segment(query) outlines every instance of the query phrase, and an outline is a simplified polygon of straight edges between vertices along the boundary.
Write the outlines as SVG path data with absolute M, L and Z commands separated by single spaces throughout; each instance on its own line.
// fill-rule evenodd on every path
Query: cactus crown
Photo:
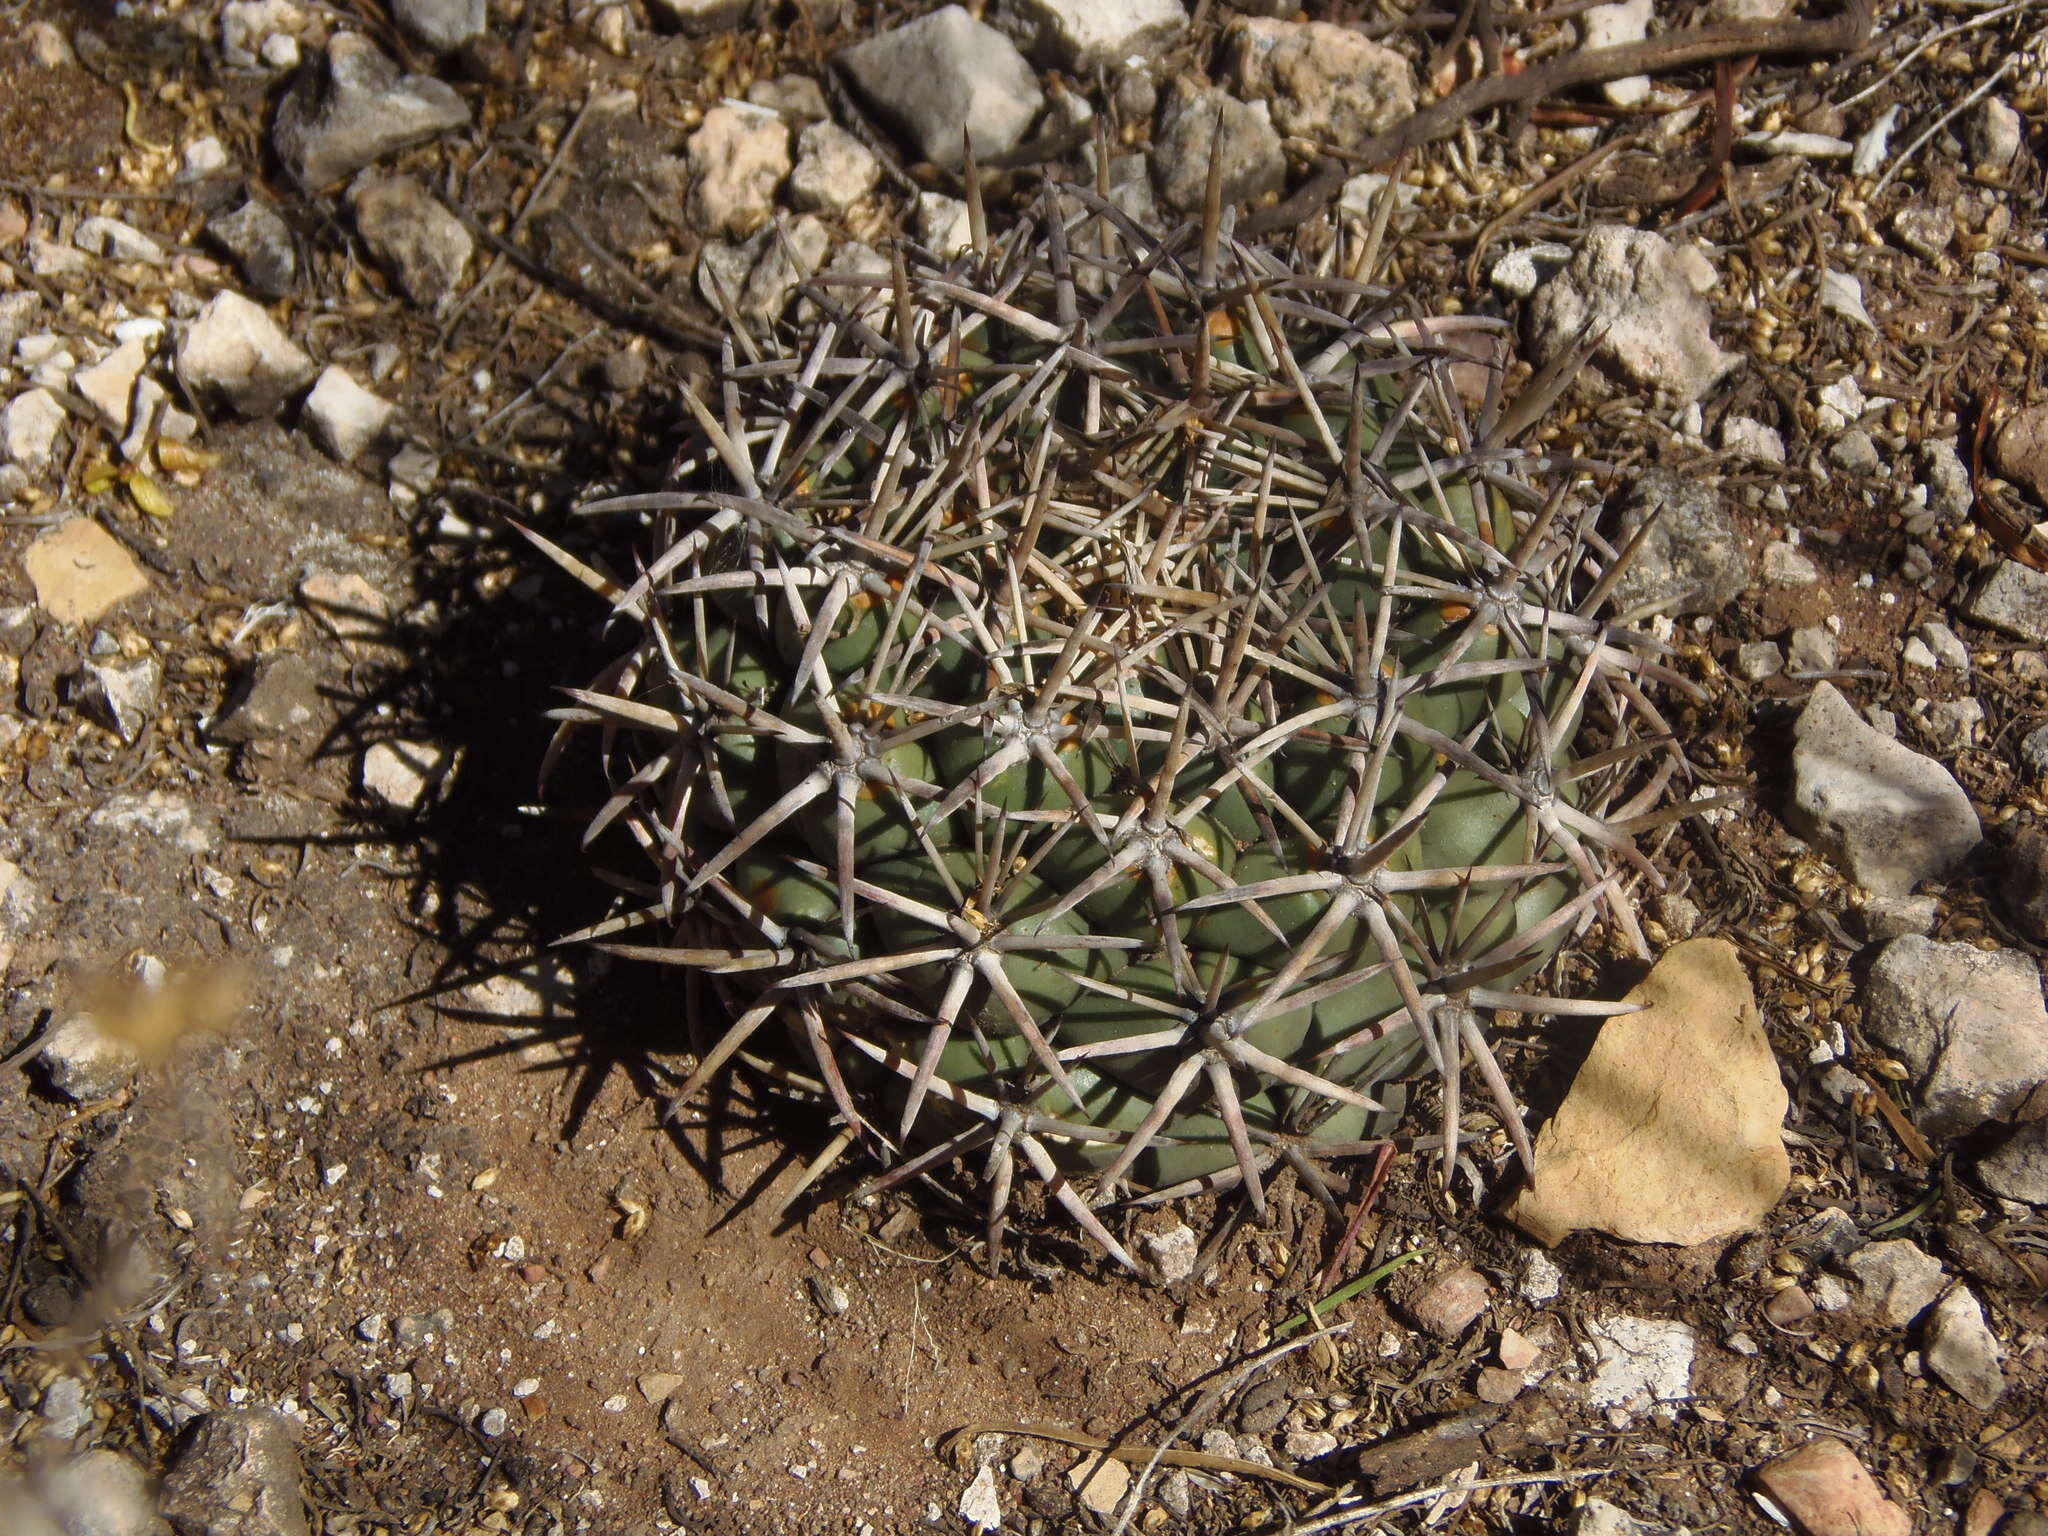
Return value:
M 623 825 L 654 865 L 648 900 L 585 935 L 711 976 L 733 1018 L 682 1088 L 685 1099 L 775 1021 L 808 1047 L 814 1089 L 887 1166 L 883 1184 L 964 1159 L 985 1181 L 994 1247 L 1019 1161 L 1108 1253 L 1131 1262 L 1103 1215 L 1118 1199 L 1240 1182 L 1255 1203 L 1277 1158 L 1316 1180 L 1303 1152 L 1353 1152 L 1391 1126 L 1418 1071 L 1442 1076 L 1447 1164 L 1458 1142 L 1460 1061 L 1469 1054 L 1526 1159 L 1526 1140 L 1478 1015 L 1571 1009 L 1513 989 L 1601 912 L 1640 947 L 1623 881 L 1647 869 L 1628 837 L 1680 763 L 1643 688 L 1656 647 L 1598 616 L 1621 562 L 1564 490 L 1535 490 L 1494 387 L 1470 420 L 1428 322 L 1401 315 L 1381 289 L 1227 240 L 1211 218 L 1158 237 L 1090 190 L 1058 186 L 1007 234 L 950 259 L 902 247 L 884 273 L 819 284 L 795 345 L 776 350 L 738 327 L 670 491 L 597 504 L 647 516 L 654 547 L 637 579 L 616 584 L 545 546 L 610 598 L 630 647 L 560 714 L 598 730 L 613 789 L 590 832 Z

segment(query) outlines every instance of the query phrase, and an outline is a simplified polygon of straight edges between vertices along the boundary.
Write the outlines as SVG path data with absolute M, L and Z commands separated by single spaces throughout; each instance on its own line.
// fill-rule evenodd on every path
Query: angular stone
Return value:
M 391 810 L 407 815 L 425 809 L 439 794 L 453 766 L 454 755 L 445 745 L 427 741 L 390 741 L 373 744 L 365 753 L 360 774 L 364 792 Z
M 1440 1339 L 1451 1342 L 1463 1336 L 1485 1311 L 1490 1303 L 1490 1287 L 1484 1276 L 1469 1266 L 1460 1266 L 1424 1282 L 1406 1300 L 1402 1307 L 1417 1324 Z
M 199 1419 L 179 1442 L 163 1482 L 163 1509 L 179 1536 L 307 1536 L 309 1526 L 300 1487 L 301 1466 L 290 1421 L 270 1410 L 218 1410 Z
M 2007 1384 L 2002 1369 L 2002 1350 L 1986 1323 L 1980 1302 L 1966 1286 L 1958 1284 L 1936 1305 L 1928 1320 L 1923 1352 L 1928 1369 L 1966 1401 L 1982 1411 L 1989 1411 L 2005 1393 Z
M 954 3 L 846 49 L 837 58 L 856 88 L 927 161 L 950 168 L 963 164 L 963 133 L 982 163 L 1018 145 L 1043 107 L 1044 97 L 1028 64 L 1008 38 Z
M 2002 1197 L 2048 1207 L 2048 1117 L 2022 1124 L 1996 1148 L 1977 1162 L 1977 1178 L 1988 1189 Z
M 1212 153 L 1221 159 L 1221 199 L 1226 206 L 1249 202 L 1285 187 L 1286 163 L 1282 142 L 1272 123 L 1267 101 L 1243 102 L 1218 87 L 1201 86 L 1184 76 L 1177 79 L 1162 111 L 1152 155 L 1153 181 L 1161 197 L 1177 212 L 1199 211 L 1205 199 Z
M 1579 52 L 1587 52 L 1643 41 L 1654 12 L 1652 0 L 1618 0 L 1589 9 L 1580 20 Z M 1602 85 L 1602 93 L 1612 105 L 1627 107 L 1641 105 L 1650 96 L 1651 84 L 1649 77 L 1638 75 L 1609 80 Z
M 207 732 L 212 739 L 239 745 L 298 737 L 314 728 L 322 716 L 317 672 L 306 658 L 287 651 L 262 658 Z
M 2048 573 L 2038 572 L 2019 561 L 2003 560 L 1969 603 L 1968 616 L 1978 622 L 2007 632 L 2036 645 L 2048 644 Z
M 1507 1214 L 1538 1240 L 1552 1245 L 1573 1231 L 1595 1227 L 1628 1241 L 1690 1244 L 1752 1230 L 1781 1195 L 1791 1172 L 1780 1134 L 1788 1099 L 1737 950 L 1725 940 L 1705 937 L 1673 946 L 1627 999 L 1641 1010 L 1607 1019 L 1558 1111 L 1537 1134 L 1532 1186 L 1519 1193 Z
M 35 592 L 38 606 L 60 623 L 78 625 L 91 624 L 122 602 L 148 590 L 148 578 L 127 550 L 91 518 L 81 516 L 70 519 L 40 536 L 24 554 L 24 565 Z
M 1868 726 L 1830 683 L 1817 684 L 1795 727 L 1792 798 L 1787 817 L 1795 829 L 1841 863 L 1854 881 L 1879 895 L 1906 896 L 1918 882 L 1948 873 L 1982 840 L 1981 826 L 1968 797 L 1945 767 Z
M 686 208 L 691 225 L 714 238 L 746 238 L 772 216 L 777 191 L 792 169 L 788 128 L 779 115 L 759 108 L 723 104 L 706 113 L 701 126 L 688 138 L 687 151 L 692 177 Z
M 301 70 L 276 110 L 271 139 L 282 163 L 307 190 L 318 190 L 398 150 L 468 124 L 471 112 L 453 88 L 441 81 L 422 75 L 401 75 L 398 66 L 359 33 L 336 32 L 321 55 Z
M 1587 1402 L 1595 1408 L 1617 1408 L 1632 1414 L 1661 1403 L 1686 1400 L 1692 1396 L 1691 1376 L 1697 1349 L 1697 1337 L 1692 1327 L 1680 1322 L 1623 1315 L 1587 1322 L 1586 1333 L 1596 1349 L 1597 1361 L 1586 1386 Z
M 1695 252 L 1683 253 L 1660 235 L 1617 225 L 1595 226 L 1574 258 L 1535 294 L 1528 311 L 1532 355 L 1540 365 L 1563 355 L 1590 333 L 1602 336 L 1597 353 L 1637 385 L 1664 393 L 1678 404 L 1691 403 L 1738 365 L 1740 357 L 1723 351 L 1712 338 L 1712 309 L 1700 291 L 1701 274 Z
M 1112 69 L 1133 59 L 1151 57 L 1185 31 L 1189 20 L 1181 0 L 1011 0 L 1004 11 L 1004 22 L 1033 59 L 1083 79 L 1100 69 Z
M 797 288 L 820 270 L 830 246 L 830 233 L 816 216 L 807 214 L 792 218 L 782 214 L 741 245 L 708 244 L 699 255 L 698 289 L 713 310 L 733 312 L 750 327 L 771 326 L 780 318 Z
M 111 261 L 160 266 L 166 264 L 165 250 L 157 241 L 123 221 L 103 216 L 93 216 L 80 221 L 72 234 L 72 244 L 78 249 Z
M 1938 1298 L 1949 1277 L 1941 1263 L 1910 1240 L 1896 1239 L 1871 1243 L 1838 1261 L 1856 1287 L 1853 1302 L 1855 1314 L 1887 1327 L 1907 1328 Z
M 1756 1469 L 1755 1482 L 1789 1518 L 1802 1536 L 1913 1536 L 1913 1523 L 1907 1512 L 1889 1500 L 1846 1443 L 1831 1437 L 1820 1437 Z
M 1344 150 L 1352 148 L 1412 114 L 1417 96 L 1412 70 L 1405 56 L 1348 28 L 1323 22 L 1251 18 L 1232 23 L 1237 93 L 1242 99 L 1269 101 L 1274 128 L 1283 135 L 1303 137 Z
M 468 228 L 416 179 L 410 176 L 384 176 L 366 172 L 351 184 L 348 195 L 356 226 L 369 250 L 412 302 L 428 310 L 438 309 L 458 288 L 475 246 Z
M 17 395 L 0 409 L 0 459 L 32 472 L 39 471 L 49 463 L 66 419 L 66 411 L 49 389 L 31 388 Z
M 790 201 L 796 209 L 816 211 L 834 217 L 843 216 L 872 193 L 880 180 L 881 166 L 876 156 L 852 134 L 830 122 L 818 122 L 807 125 L 799 134 L 796 161 L 789 180 Z
M 123 662 L 88 661 L 84 668 L 80 704 L 97 720 L 129 744 L 137 740 L 156 707 L 161 690 L 162 668 L 154 658 Z
M 117 436 L 127 433 L 132 420 L 145 420 L 165 396 L 161 386 L 141 376 L 150 356 L 149 344 L 138 338 L 123 343 L 99 362 L 75 370 L 71 380 L 73 391 L 90 403 L 104 425 Z
M 1662 469 L 1650 469 L 1637 476 L 1617 506 L 1617 541 L 1631 540 L 1646 521 L 1655 520 L 1614 588 L 1613 603 L 1616 612 L 1635 612 L 1653 603 L 1672 616 L 1719 613 L 1749 584 L 1749 560 L 1742 539 L 1716 490 L 1697 479 Z
M 38 1064 L 51 1089 L 72 1101 L 82 1103 L 104 1099 L 122 1090 L 139 1069 L 142 1062 L 132 1046 L 101 1029 L 89 1015 L 77 1014 L 52 1027 L 38 1056 Z
M 2012 1119 L 2026 1109 L 2037 1087 L 2048 1080 L 2048 1007 L 2044 1007 L 2040 967 L 2030 956 L 2011 950 L 1983 951 L 1968 943 L 1938 943 L 1917 935 L 1891 940 L 1872 967 L 1862 993 L 1864 1033 L 1905 1065 L 1917 1091 L 1916 1123 L 1932 1139 L 1962 1136 L 1993 1119 Z
M 252 198 L 232 213 L 214 216 L 203 225 L 205 236 L 234 261 L 250 290 L 264 297 L 279 298 L 291 292 L 296 283 L 298 268 L 296 246 L 290 226 L 272 205 Z
M 373 444 L 386 430 L 395 409 L 392 403 L 363 388 L 342 368 L 333 364 L 324 370 L 305 400 L 302 415 L 307 428 L 322 448 L 346 465 Z
M 392 12 L 401 30 L 418 45 L 437 53 L 453 52 L 482 34 L 487 23 L 487 0 L 393 0 Z
M 216 294 L 197 319 L 187 326 L 177 346 L 179 376 L 194 390 L 251 417 L 270 414 L 313 378 L 316 364 L 290 339 L 263 308 L 231 290 Z

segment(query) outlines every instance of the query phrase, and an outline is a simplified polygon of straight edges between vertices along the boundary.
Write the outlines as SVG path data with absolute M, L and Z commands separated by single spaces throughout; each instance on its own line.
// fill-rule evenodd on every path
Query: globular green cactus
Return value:
M 898 1180 L 962 1161 L 985 1181 L 993 1247 L 1019 1161 L 1110 1255 L 1132 1262 L 1103 1213 L 1131 1196 L 1241 1182 L 1255 1203 L 1276 1160 L 1355 1151 L 1394 1125 L 1420 1072 L 1441 1076 L 1447 1132 L 1459 1119 L 1460 1061 L 1471 1057 L 1526 1159 L 1526 1137 L 1478 1019 L 1485 1011 L 1564 1012 L 1578 1005 L 1513 990 L 1599 915 L 1641 945 L 1624 887 L 1648 872 L 1629 837 L 1681 763 L 1645 690 L 1657 647 L 1601 615 L 1620 562 L 1562 476 L 1547 495 L 1505 440 L 1534 410 L 1462 404 L 1432 322 L 1401 313 L 1383 290 L 1229 241 L 1211 216 L 1164 237 L 1138 227 L 1090 190 L 1056 187 L 1012 231 L 949 260 L 906 246 L 883 273 L 820 284 L 789 336 L 734 334 L 669 491 L 598 504 L 645 517 L 653 539 L 638 577 L 616 582 L 542 544 L 611 601 L 628 649 L 560 714 L 597 730 L 612 789 L 590 832 L 623 827 L 654 867 L 647 899 L 587 936 L 712 977 L 731 1017 L 681 1090 L 685 1100 L 737 1055 L 763 1059 L 770 1024 L 807 1046 L 818 1095 Z

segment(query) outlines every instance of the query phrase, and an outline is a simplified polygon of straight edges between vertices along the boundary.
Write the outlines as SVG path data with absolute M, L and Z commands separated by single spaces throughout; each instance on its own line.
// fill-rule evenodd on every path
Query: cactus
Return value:
M 1603 1009 L 1514 990 L 1597 917 L 1641 949 L 1626 887 L 1651 873 L 1631 841 L 1682 764 L 1647 693 L 1663 672 L 1654 642 L 1601 614 L 1627 553 L 1602 541 L 1565 478 L 1546 495 L 1530 476 L 1555 468 L 1507 446 L 1566 379 L 1556 371 L 1503 409 L 1497 379 L 1469 415 L 1431 321 L 1403 315 L 1380 288 L 1229 240 L 1214 212 L 1164 237 L 1137 227 L 1095 191 L 1056 186 L 1002 238 L 950 259 L 904 246 L 885 273 L 820 282 L 789 337 L 733 332 L 669 491 L 594 504 L 643 516 L 653 544 L 637 577 L 618 581 L 536 540 L 610 603 L 628 646 L 591 686 L 570 691 L 563 729 L 595 728 L 611 787 L 588 836 L 624 829 L 653 865 L 641 899 L 580 936 L 711 977 L 731 1019 L 680 1089 L 685 1101 L 735 1057 L 768 1063 L 784 1030 L 808 1053 L 799 1074 L 897 1182 L 959 1162 L 985 1184 L 992 1254 L 998 1250 L 1019 1165 L 1112 1257 L 1132 1263 L 1104 1215 L 1122 1201 L 1240 1183 L 1255 1206 L 1279 1161 L 1317 1180 L 1311 1158 L 1359 1151 L 1398 1122 L 1414 1078 L 1441 1079 L 1447 1172 L 1459 1139 L 1461 1060 L 1470 1057 L 1526 1163 L 1528 1144 L 1480 1017 Z

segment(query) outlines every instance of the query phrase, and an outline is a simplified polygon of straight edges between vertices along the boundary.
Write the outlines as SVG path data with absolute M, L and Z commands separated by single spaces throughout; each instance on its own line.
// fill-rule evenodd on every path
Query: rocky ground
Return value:
M 922 15 L 835 0 L 396 0 L 391 10 L 274 0 L 140 0 L 112 15 L 23 0 L 0 14 L 0 960 L 0 1527 L 72 1533 L 1394 1529 L 2011 1533 L 2048 1530 L 2048 1027 L 2039 966 L 2048 930 L 2048 255 L 2048 7 L 2023 0 L 1804 16 L 1769 0 L 1418 9 L 1018 0 Z M 831 1127 L 745 1078 L 683 1118 L 664 1107 L 697 1042 L 669 978 L 543 947 L 604 909 L 577 853 L 578 764 L 538 794 L 551 691 L 603 658 L 597 606 L 507 533 L 516 516 L 582 551 L 621 547 L 570 509 L 596 492 L 658 485 L 720 341 L 803 323 L 804 280 L 971 240 L 959 169 L 964 128 L 998 220 L 1054 173 L 1095 178 L 1141 222 L 1198 210 L 1214 150 L 1241 229 L 1332 259 L 1376 238 L 1417 314 L 1475 316 L 1466 363 L 1499 369 L 1509 398 L 1554 363 L 1568 388 L 1524 441 L 1585 461 L 1622 537 L 1656 514 L 1618 606 L 1650 612 L 1697 694 L 1664 702 L 1710 806 L 1645 835 L 1661 884 L 1636 890 L 1661 966 L 1646 978 L 1594 931 L 1551 988 L 1654 1004 L 1609 1026 L 1531 1031 L 1503 1051 L 1567 1191 L 1546 1204 L 1445 1194 L 1426 1158 L 1348 1170 L 1355 1237 L 1284 1185 L 1264 1227 L 1211 1200 L 1138 1224 L 1158 1284 L 1123 1279 L 1053 1232 L 992 1278 L 975 1265 L 976 1224 L 939 1193 L 777 1210 Z M 1505 1142 L 1481 1115 L 1479 1165 L 1506 1173 Z

